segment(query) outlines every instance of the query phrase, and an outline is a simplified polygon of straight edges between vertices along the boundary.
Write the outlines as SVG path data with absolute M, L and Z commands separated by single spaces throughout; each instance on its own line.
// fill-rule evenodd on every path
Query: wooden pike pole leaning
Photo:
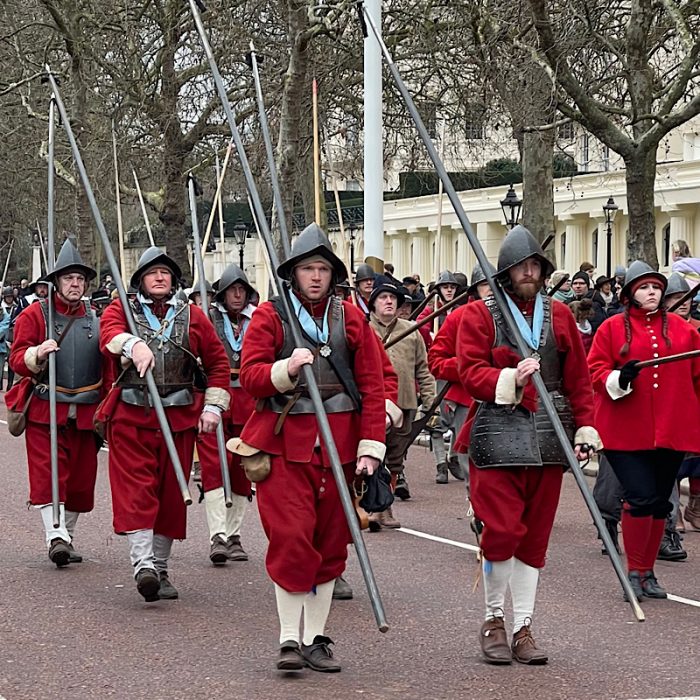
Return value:
M 122 279 L 126 279 L 124 240 L 123 222 L 122 218 L 121 199 L 117 150 L 117 142 L 114 121 L 112 121 L 112 135 L 113 155 L 116 203 L 117 222 L 120 263 L 120 268 Z

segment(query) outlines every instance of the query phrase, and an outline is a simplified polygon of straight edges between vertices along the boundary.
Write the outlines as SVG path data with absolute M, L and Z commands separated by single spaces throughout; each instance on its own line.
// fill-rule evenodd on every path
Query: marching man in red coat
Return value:
M 108 306 L 102 317 L 101 347 L 104 354 L 112 360 L 117 380 L 97 416 L 107 424 L 114 529 L 117 534 L 127 534 L 137 589 L 146 601 L 178 598 L 178 592 L 168 578 L 168 562 L 173 540 L 186 538 L 186 509 L 155 412 L 150 403 L 145 375 L 148 368 L 152 369 L 185 476 L 189 477 L 197 431 L 205 433 L 214 432 L 222 414 L 229 406 L 229 366 L 225 351 L 212 325 L 200 308 L 179 300 L 174 294 L 181 272 L 177 264 L 157 247 L 150 247 L 141 257 L 130 284 L 139 291 L 131 304 L 139 335 L 130 334 L 121 301 L 116 300 Z M 196 391 L 195 380 L 198 357 L 208 380 L 206 392 Z
M 59 567 L 83 561 L 75 551 L 72 542 L 78 516 L 93 509 L 99 444 L 93 429 L 93 416 L 101 395 L 102 376 L 99 346 L 99 321 L 87 302 L 82 301 L 90 281 L 96 277 L 96 272 L 84 264 L 72 241 L 66 240 L 60 252 L 53 272 L 44 278 L 54 283 L 54 338 L 47 340 L 48 308 L 44 299 L 30 305 L 17 318 L 11 354 L 9 359 L 11 370 L 26 378 L 6 394 L 7 407 L 20 412 L 29 399 L 25 434 L 30 486 L 30 503 L 41 512 L 50 559 Z M 54 528 L 52 506 L 48 373 L 47 362 L 50 353 L 56 353 L 56 392 L 60 525 Z
M 290 257 L 278 267 L 279 277 L 291 283 L 290 301 L 304 332 L 304 346 L 296 348 L 281 306 L 275 300 L 261 304 L 251 320 L 242 354 L 241 384 L 258 402 L 257 409 L 244 427 L 238 449 L 243 453 L 266 453 L 270 459 L 269 475 L 260 474 L 256 491 L 260 515 L 269 543 L 265 566 L 274 583 L 280 626 L 280 648 L 277 669 L 297 671 L 306 665 L 316 671 L 337 672 L 341 667 L 332 655 L 325 629 L 336 578 L 344 571 L 350 535 L 325 447 L 319 436 L 313 405 L 299 374 L 305 363 L 313 368 L 347 480 L 366 470 L 371 474 L 385 455 L 385 399 L 381 351 L 360 309 L 332 295 L 335 282 L 347 275 L 344 264 L 332 251 L 327 236 L 313 223 L 295 240 Z M 302 613 L 304 620 L 304 636 L 299 635 Z
M 226 509 L 222 475 L 216 433 L 201 433 L 197 441 L 210 541 L 210 560 L 216 565 L 222 565 L 229 561 L 246 561 L 248 557 L 241 544 L 240 533 L 242 523 L 252 491 L 250 482 L 243 471 L 239 456 L 227 451 L 233 506 Z M 230 379 L 228 391 L 230 396 L 229 409 L 222 414 L 225 440 L 238 436 L 255 407 L 254 399 L 242 388 L 239 377 L 243 344 L 249 324 L 256 307 L 249 301 L 257 291 L 249 284 L 246 274 L 237 265 L 231 264 L 224 271 L 218 283 L 214 304 L 210 310 L 210 318 L 225 349 L 230 365 Z
M 460 437 L 458 449 L 469 447 L 471 500 L 476 517 L 483 522 L 482 545 L 486 616 L 480 636 L 483 659 L 490 664 L 509 664 L 514 659 L 523 664 L 545 664 L 548 656 L 537 647 L 531 633 L 539 571 L 544 565 L 548 543 L 558 503 L 566 457 L 529 377 L 539 370 L 580 461 L 588 457 L 584 444 L 596 449 L 601 445 L 593 424 L 593 396 L 584 350 L 569 308 L 541 294 L 544 280 L 554 270 L 539 244 L 524 226 L 515 226 L 507 236 L 499 251 L 497 276 L 503 285 L 507 301 L 532 355 L 521 357 L 493 297 L 467 304 L 458 335 L 459 375 L 466 390 L 475 401 Z M 508 644 L 504 623 L 505 595 L 510 586 L 514 617 L 512 645 Z

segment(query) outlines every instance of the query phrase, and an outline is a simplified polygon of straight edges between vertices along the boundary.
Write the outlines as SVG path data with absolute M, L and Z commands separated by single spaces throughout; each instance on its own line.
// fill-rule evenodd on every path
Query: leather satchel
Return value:
M 238 437 L 234 437 L 227 442 L 226 446 L 229 451 L 239 456 L 247 478 L 254 483 L 260 482 L 267 478 L 271 470 L 271 460 L 270 455 L 244 442 Z
M 18 437 L 22 435 L 26 429 L 27 411 L 33 395 L 34 385 L 32 381 L 28 382 L 29 389 L 27 397 L 23 405 L 20 410 L 7 409 L 7 424 L 8 430 L 12 436 Z

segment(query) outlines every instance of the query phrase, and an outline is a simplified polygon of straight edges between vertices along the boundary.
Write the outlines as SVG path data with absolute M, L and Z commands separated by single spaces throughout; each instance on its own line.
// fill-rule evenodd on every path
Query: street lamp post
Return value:
M 606 277 L 611 278 L 612 268 L 611 264 L 612 258 L 612 227 L 618 208 L 614 201 L 613 197 L 611 196 L 602 208 L 604 213 L 607 228 L 606 235 Z
M 239 248 L 239 267 L 244 271 L 244 251 L 248 229 L 245 223 L 244 223 L 239 219 L 233 228 L 235 238 Z
M 510 229 L 517 225 L 521 210 L 522 202 L 517 196 L 512 184 L 511 183 L 505 197 L 500 203 L 505 218 L 506 226 Z
M 350 255 L 350 272 L 354 275 L 354 246 L 356 226 L 355 222 L 351 220 L 349 224 Z

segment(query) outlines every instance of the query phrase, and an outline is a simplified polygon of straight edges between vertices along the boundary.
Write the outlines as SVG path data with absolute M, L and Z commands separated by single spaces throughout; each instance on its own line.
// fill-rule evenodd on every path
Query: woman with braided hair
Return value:
M 667 284 L 666 278 L 641 260 L 630 265 L 620 296 L 625 311 L 606 320 L 595 335 L 588 359 L 595 391 L 596 413 L 595 425 L 602 439 L 605 455 L 623 488 L 624 502 L 621 522 L 627 560 L 628 576 L 637 598 L 667 598 L 666 591 L 658 584 L 653 568 L 664 531 L 666 515 L 672 510 L 669 498 L 685 452 L 700 452 L 700 358 L 650 366 L 643 370 L 638 367 L 639 362 L 700 349 L 700 334 L 677 315 L 667 314 L 661 303 Z

